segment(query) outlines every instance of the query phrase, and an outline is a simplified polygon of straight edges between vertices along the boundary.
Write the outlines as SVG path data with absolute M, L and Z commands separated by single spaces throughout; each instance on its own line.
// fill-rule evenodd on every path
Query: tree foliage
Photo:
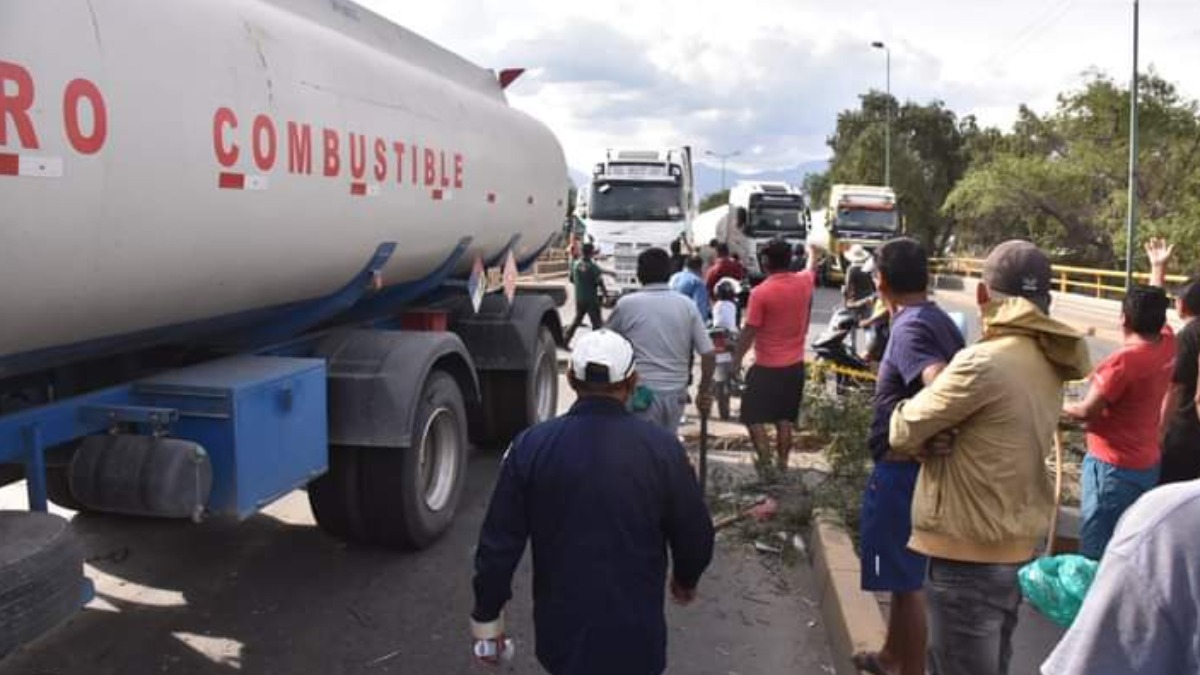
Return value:
M 807 196 L 810 209 L 815 210 L 823 208 L 828 199 L 831 185 L 829 171 L 809 173 L 803 178 L 803 189 Z
M 840 113 L 835 134 L 827 140 L 834 153 L 828 177 L 814 178 L 814 185 L 837 183 L 883 184 L 885 123 L 892 110 L 892 179 L 911 235 L 920 238 L 935 251 L 952 242 L 958 252 L 979 254 L 1006 238 L 1021 237 L 1036 242 L 1062 262 L 1111 268 L 1123 268 L 1129 161 L 1129 90 L 1101 73 L 1087 73 L 1079 88 L 1059 95 L 1055 109 L 1042 115 L 1022 104 L 1010 131 L 980 126 L 973 116 L 958 117 L 941 102 L 899 104 L 884 94 L 873 91 L 861 97 L 860 107 Z M 1177 243 L 1177 255 L 1187 267 L 1200 264 L 1200 120 L 1198 104 L 1181 96 L 1175 86 L 1151 71 L 1139 80 L 1138 239 L 1162 235 Z
M 978 251 L 1013 235 L 1029 238 L 1068 263 L 1123 268 L 1128 190 L 1129 128 L 1129 91 L 1101 74 L 1091 73 L 1080 89 L 1060 95 L 1054 112 L 1042 117 L 1023 107 L 1012 131 L 995 139 L 990 152 L 981 155 L 944 203 L 943 212 L 962 221 L 960 243 Z M 1139 140 L 1137 192 L 1140 214 L 1138 225 L 1139 238 L 1161 234 L 1177 242 L 1177 253 L 1188 266 L 1197 262 L 1200 227 L 1200 127 L 1196 102 L 1183 99 L 1174 86 L 1152 72 L 1139 80 Z
M 727 189 L 716 192 L 710 193 L 702 198 L 699 207 L 701 212 L 710 210 L 717 207 L 728 204 L 729 194 L 730 191 Z

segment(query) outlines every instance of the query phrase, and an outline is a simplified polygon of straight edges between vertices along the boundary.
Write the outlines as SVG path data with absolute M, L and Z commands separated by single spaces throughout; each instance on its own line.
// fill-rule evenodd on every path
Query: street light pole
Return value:
M 723 192 L 726 188 L 726 163 L 727 159 L 740 155 L 740 150 L 737 150 L 725 153 L 718 153 L 711 150 L 706 150 L 705 154 L 719 159 L 721 163 L 721 189 Z
M 1139 108 L 1138 101 L 1139 1 L 1133 0 L 1133 67 L 1130 96 L 1130 141 L 1128 203 L 1126 230 L 1127 241 L 1125 286 L 1127 292 L 1133 287 L 1133 274 L 1136 224 L 1138 212 L 1137 177 L 1138 173 L 1138 152 L 1139 148 L 1138 119 Z
M 886 186 L 891 187 L 891 143 L 890 139 L 891 125 L 891 102 L 892 100 L 890 86 L 890 50 L 884 42 L 880 41 L 872 42 L 872 48 L 884 50 L 886 58 L 886 84 L 887 104 L 885 131 L 885 177 L 884 181 Z

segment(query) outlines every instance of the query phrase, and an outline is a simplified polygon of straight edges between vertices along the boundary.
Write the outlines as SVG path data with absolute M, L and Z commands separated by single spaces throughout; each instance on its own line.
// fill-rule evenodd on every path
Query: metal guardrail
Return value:
M 1122 271 L 1108 270 L 1062 265 L 1052 265 L 1055 289 L 1062 293 L 1070 293 L 1100 298 L 1121 299 L 1124 295 L 1125 289 L 1123 283 L 1126 274 Z M 930 263 L 932 272 L 944 274 L 956 274 L 972 277 L 980 277 L 984 259 L 955 257 L 932 259 Z M 1183 284 L 1188 278 L 1182 275 L 1168 275 L 1166 279 L 1169 284 Z M 1150 276 L 1147 272 L 1135 272 L 1133 276 L 1136 282 L 1148 283 Z M 1112 282 L 1119 279 L 1119 285 Z

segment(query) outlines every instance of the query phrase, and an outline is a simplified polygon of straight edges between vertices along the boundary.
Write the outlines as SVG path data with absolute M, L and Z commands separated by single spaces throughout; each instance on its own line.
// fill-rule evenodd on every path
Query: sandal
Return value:
M 889 671 L 885 669 L 880 661 L 878 652 L 858 652 L 851 657 L 852 664 L 861 672 L 865 672 L 874 675 L 892 675 Z

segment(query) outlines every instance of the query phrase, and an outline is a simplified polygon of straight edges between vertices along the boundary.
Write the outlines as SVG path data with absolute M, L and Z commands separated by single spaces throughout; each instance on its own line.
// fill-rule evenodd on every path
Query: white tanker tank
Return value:
M 546 127 L 508 105 L 495 75 L 349 2 L 334 0 L 4 0 L 0 10 L 0 378 L 20 372 L 35 362 L 52 366 L 59 349 L 321 297 L 349 282 L 385 241 L 398 246 L 381 274 L 385 286 L 423 278 L 447 261 L 462 238 L 472 238 L 456 273 L 465 275 L 474 259 L 500 256 L 517 236 L 513 251 L 518 260 L 533 256 L 561 224 L 568 175 L 561 147 Z M 69 348 L 61 359 L 85 357 L 88 351 Z

